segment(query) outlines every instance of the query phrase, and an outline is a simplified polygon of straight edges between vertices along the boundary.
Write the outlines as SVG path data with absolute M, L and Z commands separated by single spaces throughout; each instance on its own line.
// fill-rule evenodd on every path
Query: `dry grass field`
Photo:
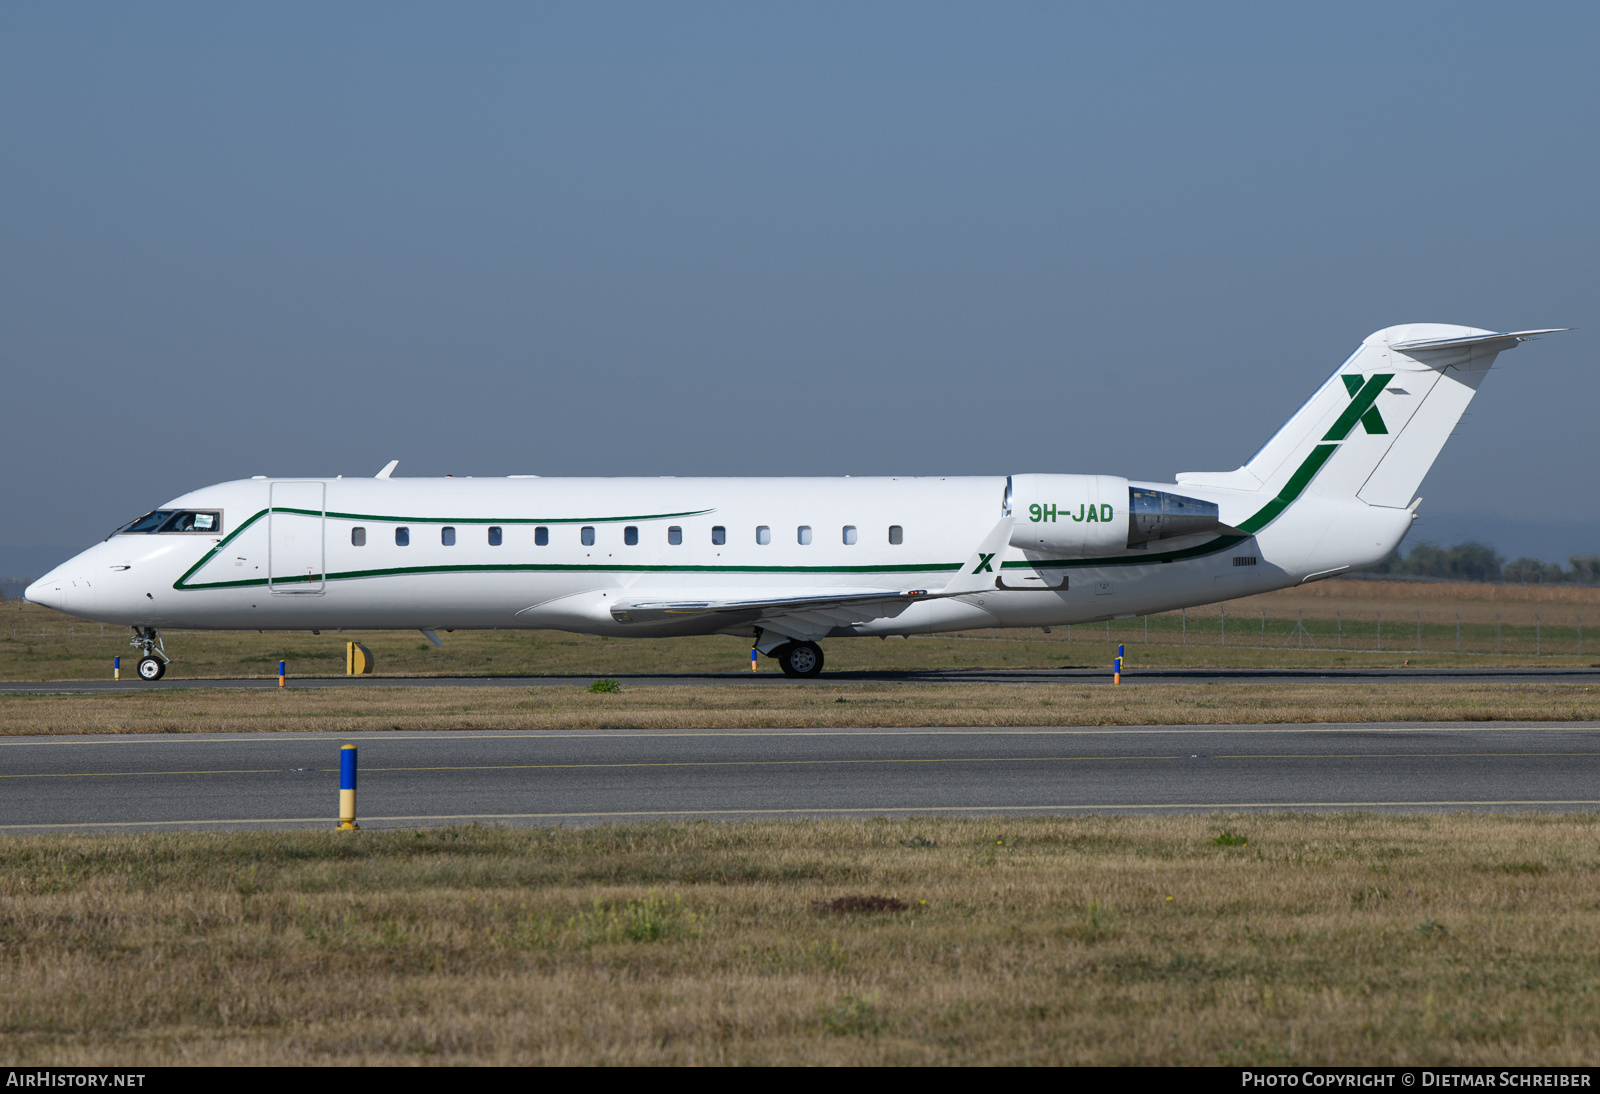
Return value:
M 865 1064 L 1590 1064 L 1600 1052 L 1600 816 L 1253 816 L 776 822 L 512 830 L 476 827 L 410 832 L 35 836 L 0 841 L 0 1061 L 8 1065 L 612 1063 Z
M 1538 614 L 1554 622 L 1573 622 L 1578 615 L 1600 613 L 1600 587 L 1567 585 L 1502 585 L 1464 582 L 1412 582 L 1347 578 L 1321 582 L 1228 602 L 1246 614 L 1266 606 L 1271 616 L 1303 609 L 1308 616 L 1330 617 L 1339 611 L 1359 616 L 1379 611 L 1392 612 L 1402 619 L 1419 610 L 1445 621 L 1459 612 L 1466 621 L 1492 623 L 1497 613 L 1503 615 L 1505 623 L 1530 624 Z
M 625 684 L 616 693 L 594 694 L 578 686 L 498 687 L 391 687 L 348 689 L 171 689 L 95 695 L 0 695 L 0 735 L 112 733 L 347 732 L 443 730 L 656 729 L 712 728 L 1220 724 L 1402 721 L 1600 721 L 1600 687 L 1579 684 L 1423 682 L 1407 686 L 1340 683 L 1187 683 L 1123 688 L 1063 684 L 1015 685 L 949 684 L 772 684 L 633 688 Z
M 1108 666 L 1118 643 L 1126 644 L 1132 664 L 1156 667 L 1336 667 L 1410 663 L 1415 666 L 1512 666 L 1590 664 L 1600 662 L 1593 626 L 1600 618 L 1600 588 L 1360 581 L 1347 578 L 1191 610 L 1052 630 L 998 630 L 891 640 L 845 639 L 825 642 L 829 670 L 1088 667 Z M 622 676 L 639 673 L 740 671 L 749 668 L 748 639 L 720 636 L 688 639 L 616 640 L 552 632 L 480 631 L 446 634 L 442 651 L 412 632 L 170 632 L 166 634 L 174 678 L 266 677 L 285 659 L 293 676 L 329 676 L 343 673 L 344 640 L 359 639 L 373 650 L 380 676 L 574 674 Z M 109 679 L 113 657 L 120 654 L 130 675 L 133 663 L 125 629 L 78 621 L 18 600 L 0 603 L 0 680 Z

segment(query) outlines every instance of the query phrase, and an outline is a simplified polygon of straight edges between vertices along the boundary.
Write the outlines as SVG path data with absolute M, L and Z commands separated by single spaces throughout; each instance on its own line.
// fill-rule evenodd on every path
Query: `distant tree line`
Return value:
M 1508 562 L 1489 545 L 1474 541 L 1446 547 L 1430 542 L 1419 543 L 1403 559 L 1398 553 L 1366 573 L 1463 581 L 1533 584 L 1600 584 L 1600 555 L 1570 556 L 1566 570 L 1558 564 L 1525 557 Z

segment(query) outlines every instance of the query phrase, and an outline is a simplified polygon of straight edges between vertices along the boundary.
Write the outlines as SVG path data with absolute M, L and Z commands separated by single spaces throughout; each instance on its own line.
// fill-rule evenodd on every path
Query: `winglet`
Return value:
M 1011 515 L 1002 518 L 978 546 L 974 553 L 963 565 L 960 572 L 939 592 L 939 596 L 954 596 L 994 589 L 996 576 L 1000 565 L 997 560 L 1009 544 L 1015 520 Z
M 389 479 L 399 463 L 399 459 L 395 459 L 388 462 L 374 477 L 378 479 Z

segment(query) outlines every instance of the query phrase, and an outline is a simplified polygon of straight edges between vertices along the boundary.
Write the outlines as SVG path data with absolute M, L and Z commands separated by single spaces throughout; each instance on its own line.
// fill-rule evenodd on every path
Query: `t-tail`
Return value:
M 1371 335 L 1296 413 L 1245 465 L 1229 473 L 1190 472 L 1177 475 L 1179 484 L 1249 492 L 1258 499 L 1238 524 L 1239 530 L 1253 535 L 1271 524 L 1303 495 L 1397 510 L 1413 506 L 1416 492 L 1498 355 L 1525 340 L 1564 328 L 1503 332 L 1444 324 L 1408 324 L 1385 328 Z

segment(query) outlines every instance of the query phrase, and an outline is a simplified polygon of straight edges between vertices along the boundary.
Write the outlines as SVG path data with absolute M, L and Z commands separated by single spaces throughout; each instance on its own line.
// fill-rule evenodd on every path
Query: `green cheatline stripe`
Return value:
M 702 515 L 715 511 L 710 509 L 664 513 L 615 516 L 554 518 L 544 517 L 517 518 L 499 517 L 428 517 L 367 514 L 312 510 L 288 507 L 277 507 L 270 511 L 310 516 L 404 524 L 470 524 L 493 525 L 582 524 L 614 523 L 628 521 L 643 521 Z M 249 519 L 239 530 L 266 514 L 269 510 L 262 510 Z
M 1242 531 L 1253 534 L 1268 524 L 1297 499 L 1339 445 L 1333 444 L 1319 444 L 1294 473 L 1275 498 L 1238 526 Z
M 451 573 L 800 573 L 890 574 L 960 570 L 962 563 L 933 563 L 849 566 L 658 565 L 591 564 L 499 564 L 391 567 L 275 579 L 256 579 L 188 584 L 188 580 L 247 528 L 268 512 L 263 509 L 245 521 L 180 577 L 172 588 L 181 591 L 274 586 L 375 577 Z M 1223 535 L 1191 548 L 1146 555 L 1002 562 L 1001 569 L 1052 569 L 1150 565 L 1206 556 L 1230 549 L 1274 520 L 1299 497 L 1339 445 L 1318 444 L 1274 499 L 1238 526 L 1245 535 Z M 500 519 L 498 523 L 597 523 L 701 515 L 714 510 L 606 518 Z M 444 524 L 452 521 L 445 518 L 404 518 L 330 512 L 326 515 L 347 519 Z M 309 510 L 274 510 L 318 517 L 322 514 Z M 455 523 L 497 523 L 490 519 L 470 518 Z M 1346 434 L 1359 417 L 1358 413 L 1344 429 Z M 1378 376 L 1373 380 L 1387 382 L 1390 376 Z M 1358 397 L 1351 405 L 1355 408 L 1363 402 Z
M 1345 439 L 1358 421 L 1371 409 L 1376 399 L 1393 374 L 1375 374 L 1357 391 L 1349 404 L 1324 437 L 1323 441 L 1341 441 Z M 1350 378 L 1346 377 L 1346 385 L 1348 388 Z
M 584 523 L 612 523 L 630 520 L 649 520 L 707 514 L 712 509 L 674 513 L 608 517 L 572 518 L 416 518 L 330 512 L 325 515 L 341 519 L 357 519 L 399 523 L 426 523 L 533 524 Z M 267 584 L 266 580 L 243 582 L 212 583 L 194 586 L 187 585 L 187 580 L 252 525 L 271 511 L 318 517 L 324 516 L 322 511 L 288 508 L 270 510 L 266 509 L 258 511 L 239 525 L 174 583 L 174 589 L 181 590 L 196 588 L 231 587 L 253 584 Z
M 268 511 L 262 510 L 253 515 L 224 537 L 212 550 L 208 552 L 192 567 L 183 574 L 174 584 L 173 588 L 180 591 L 186 588 L 185 584 L 190 577 L 204 566 L 230 543 Z
M 329 573 L 325 575 L 326 581 L 375 577 L 455 573 L 807 573 L 901 573 L 950 571 L 960 569 L 961 563 L 942 563 L 842 566 L 756 566 L 582 564 L 468 564 L 382 568 Z M 182 591 L 202 589 L 256 587 L 269 585 L 269 579 L 253 578 L 244 580 L 187 584 L 182 579 L 173 587 Z M 292 575 L 270 580 L 272 586 L 313 583 L 324 580 L 324 575 Z
M 471 564 L 378 568 L 316 575 L 293 575 L 270 580 L 263 578 L 175 585 L 180 591 L 207 589 L 278 586 L 377 577 L 457 573 L 634 573 L 875 574 L 933 573 L 959 570 L 963 563 L 936 563 L 867 565 L 855 566 L 558 564 Z M 1141 557 L 1114 557 L 1064 560 L 1018 561 L 1004 563 L 1002 567 L 1031 568 L 1149 565 L 1171 560 L 1198 557 L 1232 547 L 1247 537 L 1223 536 L 1192 548 Z
M 1085 559 L 1043 560 L 1034 561 L 1022 560 L 1007 561 L 1001 564 L 1001 568 L 1032 569 L 1048 569 L 1142 565 L 1162 563 L 1184 559 L 1200 557 L 1225 550 L 1246 540 L 1248 536 L 1221 536 L 1193 547 L 1140 557 L 1121 556 Z

